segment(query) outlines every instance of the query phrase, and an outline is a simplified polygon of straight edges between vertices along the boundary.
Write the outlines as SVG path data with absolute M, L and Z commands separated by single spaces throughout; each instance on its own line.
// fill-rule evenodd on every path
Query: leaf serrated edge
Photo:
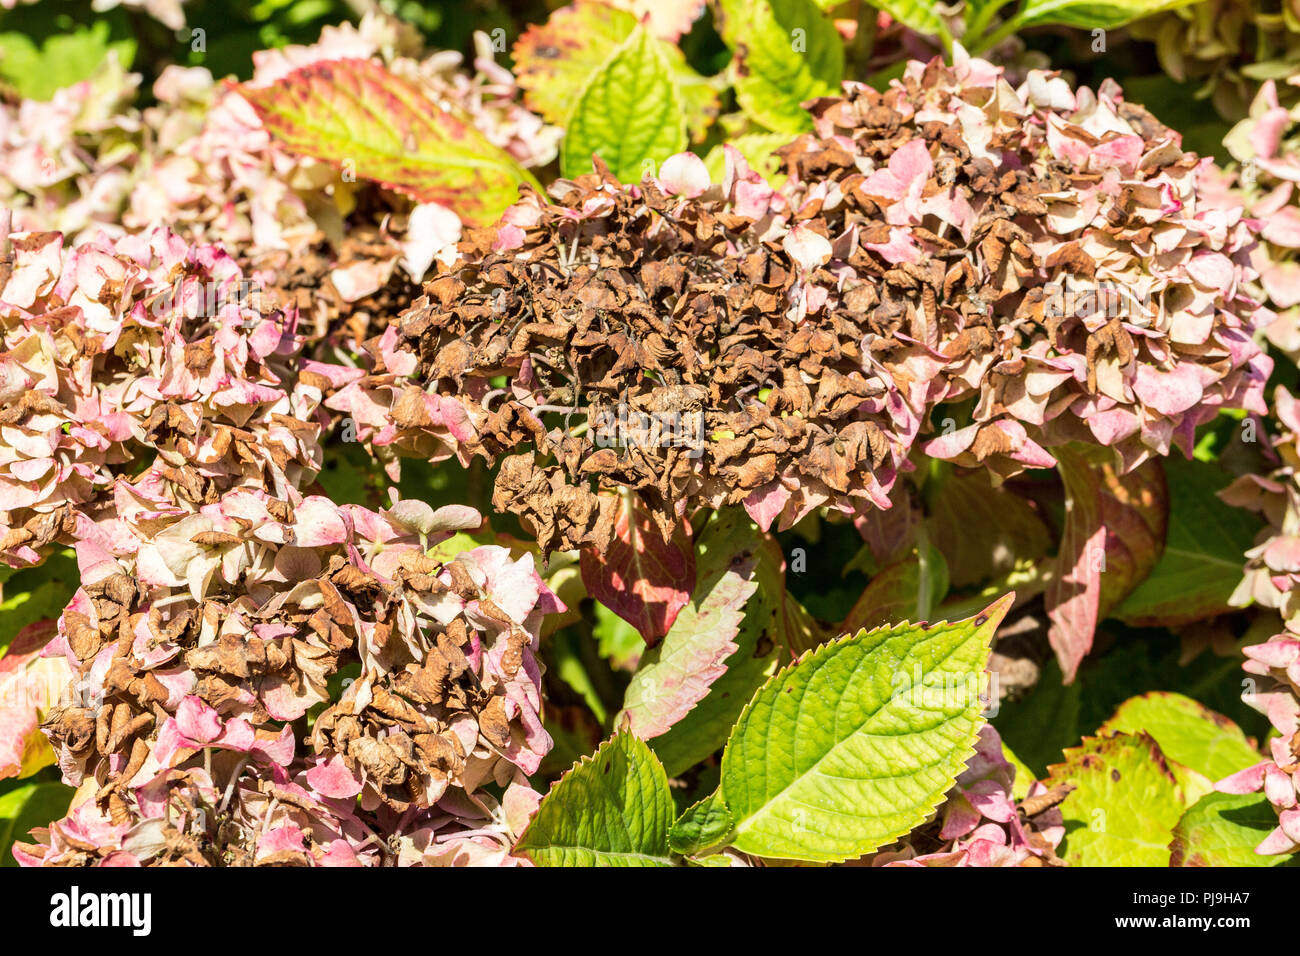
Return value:
M 819 656 L 881 631 L 909 628 L 927 630 L 969 622 L 972 627 L 972 636 L 991 622 L 990 641 L 981 641 L 982 651 L 981 675 L 986 671 L 991 652 L 992 634 L 1014 602 L 1016 593 L 1009 592 L 972 618 L 951 622 L 946 620 L 934 623 L 905 621 L 845 635 L 822 644 L 781 668 L 758 689 L 737 718 L 731 734 L 745 719 L 761 695 L 788 672 L 808 662 L 817 660 Z M 727 800 L 724 788 L 727 751 L 732 743 L 730 738 L 723 754 L 723 767 L 718 789 L 731 814 L 734 826 L 730 837 L 736 836 L 745 822 L 736 818 L 736 812 Z M 792 859 L 823 863 L 842 863 L 852 857 L 835 855 L 791 856 L 777 855 L 764 856 L 770 859 Z M 973 752 L 975 742 L 986 720 L 982 713 L 976 713 L 970 734 L 963 744 Z M 943 803 L 961 771 L 959 770 L 926 810 L 925 820 Z M 874 847 L 863 851 L 862 856 L 888 844 L 914 830 L 915 824 L 884 839 Z
M 575 170 L 569 168 L 569 146 L 573 120 L 578 114 L 586 97 L 595 83 L 609 68 L 616 58 L 645 32 L 651 40 L 658 40 L 647 32 L 642 24 L 637 23 L 627 37 L 615 47 L 601 64 L 589 74 L 574 99 L 574 104 L 564 123 L 565 134 L 560 153 L 561 171 L 567 177 L 587 174 L 587 169 Z M 687 149 L 690 144 L 689 124 L 686 119 L 683 95 L 676 77 L 662 50 L 654 43 L 647 43 L 647 48 L 659 66 L 670 87 L 670 96 L 678 121 L 681 149 Z M 588 155 L 580 162 L 592 164 L 592 156 Z
M 669 845 L 671 851 L 693 859 L 708 855 L 713 851 L 719 850 L 726 846 L 728 841 L 734 833 L 734 817 L 719 786 L 714 792 L 690 805 L 680 814 L 669 829 Z M 699 808 L 716 799 L 726 812 L 729 820 L 733 824 L 721 838 L 714 843 L 697 847 L 689 851 L 681 849 L 674 845 L 674 832 L 680 823 Z
M 523 857 L 536 865 L 542 865 L 528 854 L 528 847 L 523 846 L 540 813 L 541 805 L 576 771 L 581 767 L 594 764 L 606 747 L 611 747 L 621 738 L 627 738 L 641 744 L 652 759 L 653 767 L 662 778 L 665 789 L 668 789 L 667 775 L 659 758 L 645 743 L 629 731 L 620 729 L 600 744 L 592 754 L 580 756 L 560 778 L 552 782 L 527 825 L 511 847 L 510 855 Z M 597 850 L 589 847 L 574 847 L 551 845 L 555 849 L 585 850 L 598 856 L 602 854 L 610 856 L 638 856 L 646 859 L 661 860 L 675 866 L 677 862 L 671 855 L 673 851 L 669 848 L 669 856 L 659 857 L 648 854 L 631 854 Z M 532 849 L 545 849 L 545 847 L 535 847 Z M 671 833 L 672 823 L 667 830 Z
M 576 16 L 580 8 L 595 6 L 602 8 L 602 14 L 618 19 L 626 16 L 632 22 L 627 35 L 611 44 L 611 52 L 621 46 L 635 30 L 638 22 L 632 12 L 609 4 L 602 0 L 579 0 L 575 3 L 553 9 L 545 22 L 529 24 L 513 45 L 511 52 L 514 62 L 519 63 L 519 47 L 528 36 L 533 35 L 534 43 L 539 32 L 546 36 L 545 31 L 553 26 L 555 15 L 565 10 Z M 529 75 L 529 84 L 519 83 L 524 95 L 525 106 L 551 123 L 567 131 L 578 104 L 592 76 L 603 69 L 608 61 L 608 56 L 606 61 L 593 68 L 579 86 L 570 106 L 563 114 L 556 114 L 553 118 L 545 116 L 545 111 L 528 101 L 537 77 Z M 584 27 L 589 25 L 579 21 L 572 26 Z

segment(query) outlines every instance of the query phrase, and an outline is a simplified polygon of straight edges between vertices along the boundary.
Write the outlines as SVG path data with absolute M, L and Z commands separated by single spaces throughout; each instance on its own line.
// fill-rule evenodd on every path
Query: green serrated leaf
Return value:
M 674 824 L 669 833 L 669 843 L 673 850 L 682 855 L 690 856 L 723 844 L 730 836 L 734 825 L 734 821 L 720 790 L 688 808 Z
M 676 814 L 663 766 L 643 742 L 630 733 L 621 731 L 604 743 L 591 757 L 580 760 L 550 790 L 513 850 L 541 866 L 672 866 L 667 834 Z
M 1151 692 L 1127 700 L 1099 730 L 1102 734 L 1147 732 L 1167 757 L 1197 772 L 1213 783 L 1258 762 L 1263 758 L 1235 723 L 1186 696 L 1170 692 Z
M 1048 24 L 1058 24 L 1087 29 L 1113 29 L 1155 14 L 1193 4 L 1200 0 L 1097 0 L 1027 0 L 1015 19 L 1021 27 Z
M 802 645 L 805 613 L 785 587 L 781 548 L 770 535 L 761 535 L 738 508 L 735 516 L 754 537 L 759 562 L 756 571 L 758 590 L 744 607 L 744 617 L 735 640 L 737 648 L 725 661 L 726 672 L 711 685 L 708 693 L 677 723 L 664 734 L 651 739 L 650 746 L 663 762 L 669 776 L 676 776 L 713 754 L 724 745 L 740 713 L 759 687 L 775 673 L 781 663 L 789 659 L 786 648 Z
M 1186 811 L 1174 829 L 1171 844 L 1170 866 L 1257 867 L 1300 866 L 1300 854 L 1258 854 L 1253 851 L 1277 825 L 1277 813 L 1262 793 L 1240 795 L 1212 793 L 1203 797 Z
M 555 10 L 545 23 L 528 26 L 513 49 L 517 81 L 524 92 L 526 105 L 555 125 L 566 126 L 590 78 L 630 36 L 638 24 L 636 14 L 598 0 L 579 0 Z M 692 70 L 678 46 L 657 38 L 653 42 L 664 59 L 681 97 L 693 140 L 702 139 L 719 108 L 717 82 Z
M 1009 594 L 972 619 L 924 627 L 906 623 L 849 636 L 824 645 L 775 676 L 757 694 L 739 718 L 723 756 L 721 792 L 736 823 L 731 845 L 758 856 L 837 863 L 869 852 L 911 831 L 932 813 L 969 759 L 980 724 L 984 675 L 992 636 L 1015 596 Z
M 1152 571 L 1111 614 L 1136 626 L 1174 626 L 1212 617 L 1230 610 L 1229 599 L 1241 576 L 1242 553 L 1252 547 L 1261 522 L 1247 510 L 1230 506 L 1219 499 L 1216 493 L 1228 483 L 1230 477 L 1215 464 L 1172 456 L 1162 461 L 1170 497 L 1169 516 L 1164 552 Z
M 95 77 L 102 71 L 119 74 L 131 66 L 137 47 L 136 40 L 129 36 L 129 25 L 116 13 L 111 19 L 100 18 L 89 24 L 76 27 L 69 32 L 52 34 L 41 39 L 20 30 L 0 32 L 0 78 L 9 83 L 24 97 L 39 100 L 50 100 L 58 90 Z M 109 53 L 115 51 L 120 68 L 116 70 L 105 70 Z
M 814 98 L 838 94 L 844 71 L 844 49 L 831 19 L 811 0 L 722 0 L 722 37 L 735 54 L 734 83 L 737 101 L 743 110 L 759 124 L 774 131 L 797 134 L 811 129 L 811 119 L 800 103 Z
M 1168 866 L 1173 828 L 1181 817 L 1185 803 L 1184 793 L 1154 738 L 1144 733 L 1085 738 L 1082 746 L 1065 751 L 1065 763 L 1049 767 L 1049 786 L 1070 782 L 1077 788 L 1060 804 L 1067 834 L 1057 853 L 1071 865 L 1094 866 Z
M 640 182 L 645 172 L 686 147 L 685 121 L 680 95 L 654 38 L 639 26 L 589 79 L 573 112 L 563 145 L 562 164 L 564 175 L 571 177 L 592 171 L 592 154 L 598 155 L 622 182 Z
M 405 194 L 419 202 L 438 202 L 454 210 L 463 220 L 474 225 L 489 225 L 515 200 L 520 183 L 538 184 L 510 155 L 485 138 L 467 117 L 440 107 L 414 82 L 389 72 L 380 62 L 364 58 L 314 62 L 294 70 L 269 87 L 236 86 L 240 95 L 249 102 L 269 132 L 289 150 L 328 162 Z

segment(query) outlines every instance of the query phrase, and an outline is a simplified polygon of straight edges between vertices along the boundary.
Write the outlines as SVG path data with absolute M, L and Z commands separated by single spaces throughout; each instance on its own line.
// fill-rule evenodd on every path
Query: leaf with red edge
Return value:
M 517 79 L 528 107 L 554 123 L 566 123 L 587 81 L 634 30 L 637 20 L 631 12 L 594 0 L 583 0 L 556 10 L 544 24 L 531 24 L 520 37 L 513 50 Z
M 871 508 L 853 518 L 854 525 L 866 544 L 874 564 L 869 573 L 906 558 L 915 545 L 919 528 L 924 516 L 907 483 L 899 482 L 894 485 L 890 492 L 891 505 L 887 508 Z
M 641 12 L 630 9 L 635 4 L 647 5 L 645 0 L 625 0 L 613 6 L 603 0 L 580 0 L 555 10 L 545 23 L 529 25 L 513 47 L 514 71 L 528 108 L 542 115 L 549 122 L 568 128 L 579 99 L 591 80 L 635 30 Z M 718 110 L 718 93 L 713 82 L 695 72 L 668 34 L 684 23 L 693 0 L 678 0 L 673 9 L 653 0 L 658 9 L 652 13 L 648 25 L 657 38 L 651 45 L 666 66 L 685 113 L 692 141 L 701 141 Z
M 603 555 L 586 548 L 581 552 L 580 569 L 589 594 L 638 629 L 649 647 L 655 646 L 666 634 L 689 599 L 696 580 L 695 558 L 689 523 L 681 522 L 669 541 L 665 541 L 651 515 L 641 504 L 635 493 L 623 492 L 615 517 L 613 539 Z
M 486 139 L 464 115 L 440 107 L 414 82 L 390 73 L 380 62 L 360 58 L 315 62 L 294 70 L 270 87 L 232 85 L 257 113 L 267 131 L 288 150 L 341 166 L 350 162 L 356 174 L 422 202 L 436 202 L 451 209 L 470 225 L 490 225 L 516 198 L 520 183 L 538 184 L 509 154 Z
M 1163 552 L 1168 516 L 1168 495 L 1159 460 L 1150 460 L 1124 476 L 1117 473 L 1110 449 L 1069 446 L 1055 451 L 1066 492 L 1066 516 L 1054 574 L 1044 596 L 1051 622 L 1049 640 L 1062 666 L 1065 684 L 1073 680 L 1081 661 L 1091 647 L 1098 622 L 1147 576 Z
M 737 639 L 747 603 L 758 587 L 757 568 L 762 537 L 743 512 L 731 509 L 715 516 L 700 536 L 697 547 L 699 552 L 698 582 L 690 601 L 678 616 L 662 643 L 645 654 L 626 691 L 624 710 L 633 733 L 645 740 L 665 733 L 710 692 L 710 688 L 727 670 L 726 660 L 738 649 Z
M 779 667 L 820 645 L 828 636 L 786 587 L 785 557 L 778 541 L 769 533 L 759 531 L 742 507 L 730 506 L 720 511 L 713 521 L 733 520 L 739 522 L 736 554 L 751 554 L 757 563 L 752 574 L 757 589 L 745 603 L 739 630 L 734 636 L 735 649 L 723 662 L 725 669 L 708 687 L 708 693 L 666 732 L 651 739 L 649 743 L 670 776 L 677 776 L 722 748 L 745 705 Z M 703 539 L 711 525 L 701 534 L 700 551 L 705 555 Z M 700 578 L 705 578 L 708 572 L 701 567 Z

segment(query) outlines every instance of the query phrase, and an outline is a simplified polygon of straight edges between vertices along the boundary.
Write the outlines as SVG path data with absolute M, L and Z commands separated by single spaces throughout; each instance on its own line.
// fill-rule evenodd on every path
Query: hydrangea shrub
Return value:
M 475 33 L 472 54 L 429 48 L 417 26 L 377 11 L 254 55 L 241 77 L 219 77 L 187 57 L 154 65 L 111 57 L 49 101 L 0 96 L 0 830 L 50 804 L 4 851 L 21 866 L 866 865 L 870 866 L 1273 865 L 1300 849 L 1300 633 L 1295 404 L 1294 113 L 1283 84 L 1265 82 L 1217 164 L 1109 77 L 1090 87 L 1046 66 L 1037 31 L 1159 29 L 1166 61 L 1174 29 L 1212 7 L 882 3 L 849 21 L 808 0 L 667 4 L 577 0 L 511 36 Z M 194 12 L 174 3 L 143 6 L 172 31 Z M 1219 679 L 1245 654 L 1246 693 Z

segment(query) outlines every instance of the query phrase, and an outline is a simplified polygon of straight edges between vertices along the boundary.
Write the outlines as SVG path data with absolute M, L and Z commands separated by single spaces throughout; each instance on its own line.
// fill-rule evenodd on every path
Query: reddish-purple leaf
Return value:
M 932 541 L 946 559 L 951 583 L 954 588 L 963 588 L 997 578 L 1012 571 L 1018 560 L 1037 560 L 1047 553 L 1051 544 L 1051 534 L 1029 500 L 1018 494 L 1007 484 L 994 486 L 987 471 L 974 471 L 967 474 L 948 474 L 931 500 L 931 519 L 928 527 Z
M 759 550 L 763 536 L 737 508 L 716 517 L 702 533 L 698 545 L 700 554 L 697 587 L 660 645 L 645 654 L 626 691 L 624 711 L 636 736 L 647 739 L 664 734 L 710 692 L 710 687 L 727 671 L 726 661 L 738 648 L 737 639 L 749 600 L 758 586 Z
M 616 515 L 613 540 L 604 555 L 586 548 L 581 552 L 580 569 L 589 594 L 638 629 L 649 647 L 655 646 L 666 634 L 689 599 L 696 580 L 695 558 L 689 523 L 680 522 L 670 541 L 663 540 L 657 525 L 634 493 L 623 493 Z
M 1098 621 L 1152 571 L 1163 549 L 1168 515 L 1167 489 L 1158 460 L 1153 459 L 1121 477 L 1114 466 L 1109 448 L 1081 449 L 1073 446 L 1054 450 L 1066 491 L 1066 515 L 1054 577 L 1047 587 L 1045 598 L 1051 625 L 1048 638 L 1059 659 L 1066 684 L 1072 681 L 1083 658 L 1091 648 Z
M 907 556 L 914 546 L 923 515 L 907 483 L 899 482 L 890 491 L 891 506 L 887 508 L 871 508 L 853 518 L 854 525 L 868 546 L 877 566 L 882 567 L 893 563 Z
M 273 85 L 264 87 L 234 86 L 257 113 L 266 129 L 289 150 L 325 161 L 423 202 L 436 202 L 453 210 L 471 225 L 490 225 L 516 197 L 519 183 L 535 181 L 505 151 L 488 141 L 466 117 L 438 107 L 414 82 L 392 74 L 378 61 L 362 59 L 319 61 L 294 70 Z

